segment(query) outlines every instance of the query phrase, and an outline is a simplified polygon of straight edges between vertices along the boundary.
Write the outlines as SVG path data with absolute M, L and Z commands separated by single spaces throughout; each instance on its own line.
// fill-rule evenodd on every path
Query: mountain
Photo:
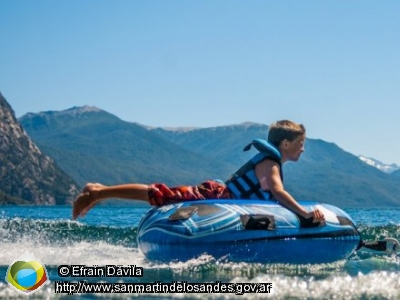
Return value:
M 400 169 L 398 170 L 397 170 L 391 173 L 391 176 L 394 178 L 400 179 Z
M 254 138 L 266 138 L 268 127 L 260 124 L 248 123 L 208 128 L 188 128 L 178 129 L 153 128 L 135 123 L 126 122 L 100 109 L 85 106 L 57 112 L 53 111 L 25 115 L 20 120 L 27 132 L 46 154 L 50 156 L 82 186 L 85 182 L 99 182 L 107 184 L 117 184 L 129 182 L 149 183 L 154 182 L 164 182 L 171 185 L 188 184 L 196 184 L 206 179 L 220 178 L 225 179 L 256 152 L 242 152 L 243 147 Z M 330 203 L 343 207 L 393 206 L 400 204 L 400 187 L 397 177 L 385 173 L 365 163 L 355 156 L 345 151 L 336 145 L 322 140 L 307 139 L 305 152 L 298 163 L 288 163 L 284 165 L 285 186 L 298 199 L 307 199 Z
M 400 186 L 396 178 L 362 162 L 359 158 L 345 151 L 333 143 L 329 143 L 322 140 L 307 140 L 306 151 L 299 163 L 287 165 L 292 172 L 287 172 L 294 184 L 293 189 L 302 198 L 309 198 L 310 194 L 305 194 L 305 191 L 315 191 L 320 201 L 326 202 L 324 199 L 329 199 L 327 202 L 332 203 L 343 203 L 343 206 L 368 207 L 379 206 L 391 206 L 400 204 Z
M 386 164 L 381 162 L 381 161 L 371 158 L 360 155 L 359 158 L 361 160 L 369 165 L 370 165 L 386 173 L 392 173 L 400 169 L 400 166 L 397 165 L 393 163 L 394 164 Z
M 14 112 L 4 97 L 0 94 L 0 136 L 2 137 L 0 143 L 0 204 L 38 204 L 42 205 L 63 204 L 70 203 L 79 192 L 77 186 L 71 178 L 57 166 L 51 158 L 43 154 L 35 144 L 29 137 L 16 119 Z
M 230 169 L 229 164 L 213 160 L 212 158 L 194 153 L 181 147 L 168 139 L 140 125 L 123 121 L 113 115 L 101 110 L 85 106 L 60 112 L 44 112 L 37 114 L 28 114 L 20 118 L 22 124 L 42 150 L 55 159 L 61 167 L 77 181 L 81 186 L 88 182 L 101 182 L 107 184 L 113 184 L 129 182 L 141 182 L 145 183 L 158 182 L 165 182 L 171 185 L 184 184 L 193 184 L 206 179 L 210 176 L 217 177 L 228 174 Z

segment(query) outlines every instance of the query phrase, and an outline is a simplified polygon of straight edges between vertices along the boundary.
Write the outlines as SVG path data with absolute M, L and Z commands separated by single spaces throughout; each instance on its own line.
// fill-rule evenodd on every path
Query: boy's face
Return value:
M 303 135 L 292 141 L 289 141 L 285 140 L 285 153 L 287 157 L 287 160 L 293 161 L 297 161 L 300 157 L 301 153 L 304 152 L 305 135 Z

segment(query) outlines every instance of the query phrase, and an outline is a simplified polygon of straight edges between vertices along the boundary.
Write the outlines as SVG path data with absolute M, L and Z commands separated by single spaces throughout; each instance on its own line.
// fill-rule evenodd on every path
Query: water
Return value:
M 75 221 L 71 221 L 71 207 L 28 207 L 0 206 L 0 298 L 26 299 L 5 282 L 5 277 L 8 266 L 27 251 L 45 265 L 50 280 L 44 287 L 32 294 L 31 298 L 46 299 L 71 297 L 64 294 L 54 294 L 55 281 L 64 280 L 80 281 L 84 279 L 90 282 L 120 282 L 147 283 L 159 281 L 168 283 L 185 281 L 189 283 L 213 283 L 217 281 L 224 283 L 272 283 L 271 294 L 246 293 L 242 295 L 228 294 L 146 294 L 147 298 L 165 299 L 169 298 L 196 299 L 229 299 L 233 298 L 248 299 L 258 298 L 289 299 L 400 299 L 400 259 L 398 255 L 389 255 L 366 250 L 359 251 L 346 260 L 328 264 L 310 265 L 264 264 L 232 263 L 205 255 L 195 259 L 182 262 L 158 263 L 147 260 L 140 252 L 136 241 L 137 225 L 149 206 L 140 204 L 132 206 L 95 207 L 85 218 Z M 386 237 L 400 238 L 400 209 L 346 209 L 357 224 L 364 239 L 380 239 Z M 125 266 L 132 265 L 143 268 L 143 277 L 83 278 L 60 277 L 57 270 L 59 265 L 85 265 L 90 266 L 121 265 Z M 119 298 L 124 299 L 144 296 L 136 294 L 82 294 L 74 296 L 84 299 L 103 298 Z

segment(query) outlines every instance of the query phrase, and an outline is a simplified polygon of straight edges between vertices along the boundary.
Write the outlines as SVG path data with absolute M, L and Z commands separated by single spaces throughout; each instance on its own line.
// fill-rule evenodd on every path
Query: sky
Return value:
M 312 1 L 232 0 L 170 1 L 160 0 L 58 0 L 0 0 L 0 90 L 19 118 L 28 112 L 57 111 L 85 105 L 96 106 L 124 120 L 150 126 L 171 127 L 210 127 L 252 122 L 270 124 L 281 119 L 289 119 L 305 125 L 308 137 L 322 139 L 336 144 L 352 154 L 372 157 L 386 163 L 400 164 L 400 28 L 400 1 L 338 0 Z

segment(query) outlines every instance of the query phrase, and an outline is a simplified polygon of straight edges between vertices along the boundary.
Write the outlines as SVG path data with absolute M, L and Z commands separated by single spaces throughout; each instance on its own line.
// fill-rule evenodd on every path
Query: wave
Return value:
M 0 254 L 0 266 L 7 266 L 18 257 L 24 253 L 29 252 L 43 263 L 47 265 L 56 265 L 73 263 L 76 264 L 131 264 L 131 258 L 137 256 L 138 252 L 136 239 L 137 233 L 137 227 L 118 227 L 101 225 L 99 226 L 90 225 L 68 220 L 48 220 L 16 218 L 0 220 L 0 239 L 2 242 L 2 250 Z
M 400 283 L 398 279 L 399 273 L 392 271 L 378 271 L 367 274 L 357 274 L 353 276 L 343 273 L 331 273 L 322 278 L 317 278 L 314 276 L 292 276 L 284 274 L 266 273 L 260 270 L 253 276 L 233 276 L 229 278 L 220 278 L 218 273 L 207 276 L 202 273 L 197 273 L 191 272 L 188 277 L 185 273 L 180 276 L 166 275 L 163 269 L 157 269 L 150 275 L 146 269 L 147 282 L 153 282 L 158 278 L 163 278 L 163 282 L 184 281 L 191 283 L 205 282 L 240 283 L 272 283 L 271 294 L 262 294 L 246 293 L 240 296 L 240 299 L 344 299 L 398 299 L 400 296 Z M 146 296 L 143 298 L 150 299 L 156 298 L 165 299 L 202 299 L 205 297 L 208 299 L 232 299 L 235 295 L 218 293 L 212 294 L 196 294 L 192 293 L 184 294 L 166 294 L 160 293 L 143 295 L 137 294 L 98 294 L 99 297 L 105 297 L 109 299 L 131 299 Z M 34 294 L 35 298 L 42 299 L 65 298 L 65 294 L 55 294 L 54 289 L 54 282 L 49 282 L 40 290 Z M 25 299 L 27 296 L 22 296 L 10 288 L 6 283 L 0 282 L 0 298 L 18 298 Z M 95 295 L 81 295 L 83 299 L 93 299 Z M 193 263 L 201 263 L 201 261 L 193 261 Z
M 0 238 L 5 242 L 17 242 L 29 240 L 36 240 L 46 244 L 57 243 L 61 245 L 73 242 L 78 242 L 85 241 L 90 242 L 101 241 L 113 244 L 117 244 L 132 247 L 137 246 L 136 238 L 137 234 L 137 227 L 121 227 L 102 225 L 90 225 L 68 220 L 41 220 L 17 218 L 0 220 Z
M 7 219 L 0 219 L 0 239 L 4 242 L 19 242 L 29 240 L 38 241 L 42 244 L 49 244 L 56 243 L 60 245 L 85 241 L 88 242 L 103 242 L 120 245 L 128 247 L 137 247 L 137 226 L 124 227 L 105 225 L 91 225 L 69 220 L 48 220 L 38 219 L 11 218 Z M 389 237 L 400 238 L 400 225 L 391 224 L 374 226 L 363 224 L 357 228 L 364 240 L 374 240 Z
M 137 226 L 123 227 L 104 225 L 92 225 L 69 220 L 49 220 L 37 219 L 9 218 L 0 220 L 0 238 L 4 250 L 0 256 L 0 265 L 7 265 L 17 256 L 15 252 L 27 251 L 35 254 L 37 258 L 42 254 L 43 258 L 42 262 L 51 265 L 66 263 L 72 261 L 77 264 L 88 264 L 93 261 L 93 264 L 122 263 L 132 264 L 132 260 L 147 267 L 162 266 L 146 260 L 139 250 L 137 243 Z M 391 224 L 378 226 L 364 225 L 359 226 L 359 231 L 364 240 L 382 239 L 386 237 L 398 238 L 400 234 L 400 225 Z M 379 253 L 365 249 L 361 249 L 351 256 L 350 260 L 355 262 L 361 259 L 375 259 L 383 256 Z M 221 259 L 213 265 L 200 264 L 199 267 L 211 268 L 215 265 L 224 266 L 225 261 Z M 288 267 L 284 265 L 275 265 L 270 271 L 275 269 L 277 273 Z M 293 273 L 301 273 L 302 267 L 297 267 L 287 270 Z M 232 264 L 227 269 L 231 272 L 241 264 Z M 332 271 L 332 267 L 323 266 L 319 271 L 325 270 Z M 255 268 L 259 271 L 259 266 L 254 263 Z M 310 268 L 306 267 L 308 273 Z
M 263 298 L 284 299 L 380 299 L 395 299 L 400 297 L 400 282 L 398 278 L 400 271 L 400 258 L 396 255 L 383 255 L 367 250 L 356 251 L 349 259 L 327 264 L 307 265 L 240 263 L 229 262 L 223 258 L 217 259 L 205 254 L 195 259 L 179 262 L 159 263 L 147 260 L 139 250 L 136 242 L 137 226 L 123 227 L 85 224 L 68 220 L 39 220 L 16 218 L 0 219 L 0 238 L 3 242 L 0 254 L 0 275 L 4 276 L 8 265 L 25 252 L 29 252 L 46 266 L 51 282 L 34 295 L 38 298 L 64 298 L 63 294 L 54 294 L 54 281 L 59 279 L 57 275 L 57 267 L 64 264 L 87 265 L 136 265 L 144 268 L 145 278 L 136 278 L 140 282 L 153 282 L 160 279 L 164 282 L 185 281 L 193 283 L 198 282 L 254 283 L 261 282 L 269 282 L 273 284 L 272 294 L 245 294 L 239 297 L 246 299 Z M 363 225 L 358 228 L 365 239 L 378 239 L 389 236 L 398 238 L 400 227 L 396 225 L 374 226 Z M 0 282 L 0 297 L 20 297 L 4 282 Z M 231 294 L 207 294 L 208 299 L 231 299 Z M 107 294 L 107 298 L 124 299 L 130 296 L 136 297 L 140 295 L 114 294 Z M 155 294 L 146 296 L 173 300 L 177 295 Z M 179 294 L 179 298 L 204 298 L 205 294 Z
M 60 207 L 56 214 L 53 209 L 44 208 L 39 211 L 35 208 L 29 215 L 26 211 L 16 214 L 13 210 L 12 217 L 4 217 L 0 219 L 0 238 L 1 242 L 0 261 L 0 275 L 3 279 L 8 266 L 25 252 L 29 252 L 46 266 L 51 282 L 45 287 L 33 295 L 37 298 L 66 298 L 61 294 L 54 294 L 54 281 L 60 279 L 57 275 L 57 267 L 64 264 L 85 265 L 135 265 L 144 268 L 145 277 L 134 279 L 143 282 L 152 282 L 159 280 L 166 282 L 178 281 L 197 282 L 213 282 L 217 281 L 238 283 L 269 282 L 273 284 L 272 294 L 244 294 L 239 298 L 309 299 L 400 299 L 400 256 L 384 254 L 362 248 L 347 259 L 333 263 L 312 265 L 266 264 L 230 262 L 223 258 L 217 259 L 205 254 L 195 259 L 162 263 L 147 260 L 139 250 L 137 243 L 137 223 L 145 210 L 112 210 L 100 207 L 87 218 L 84 223 L 68 220 L 70 211 L 66 214 Z M 369 214 L 360 213 L 358 218 L 366 221 L 359 224 L 358 229 L 364 240 L 374 240 L 392 237 L 400 239 L 400 224 L 388 223 L 388 220 L 398 220 L 397 212 L 391 216 L 372 218 L 376 211 Z M 232 299 L 232 294 L 200 294 L 176 295 L 156 294 L 146 296 L 150 298 L 175 299 L 176 297 L 193 299 L 206 297 L 210 299 Z M 27 298 L 17 294 L 5 282 L 0 280 L 0 298 Z M 98 294 L 99 297 L 125 299 L 131 296 L 126 294 Z M 86 295 L 93 299 L 95 295 Z M 130 295 L 135 298 L 141 295 Z M 352 212 L 357 216 L 358 211 Z M 50 217 L 59 219 L 45 219 Z M 27 216 L 27 218 L 14 216 Z M 368 223 L 372 221 L 381 223 Z
M 374 225 L 362 224 L 358 226 L 358 230 L 364 240 L 369 240 L 382 239 L 388 237 L 399 238 L 400 236 L 400 225 L 395 224 L 383 225 Z
M 65 239 L 69 241 L 94 240 L 104 240 L 112 242 L 117 241 L 124 244 L 136 243 L 137 231 L 137 226 L 128 227 L 104 225 L 95 225 L 82 223 L 70 220 L 54 220 L 32 219 L 20 218 L 16 218 L 0 219 L 0 238 L 5 239 L 12 239 L 29 236 L 42 237 L 46 239 L 53 240 Z M 400 225 L 395 224 L 381 225 L 374 225 L 362 224 L 358 226 L 358 230 L 364 239 L 374 239 L 388 237 L 394 237 L 396 238 L 400 236 Z

